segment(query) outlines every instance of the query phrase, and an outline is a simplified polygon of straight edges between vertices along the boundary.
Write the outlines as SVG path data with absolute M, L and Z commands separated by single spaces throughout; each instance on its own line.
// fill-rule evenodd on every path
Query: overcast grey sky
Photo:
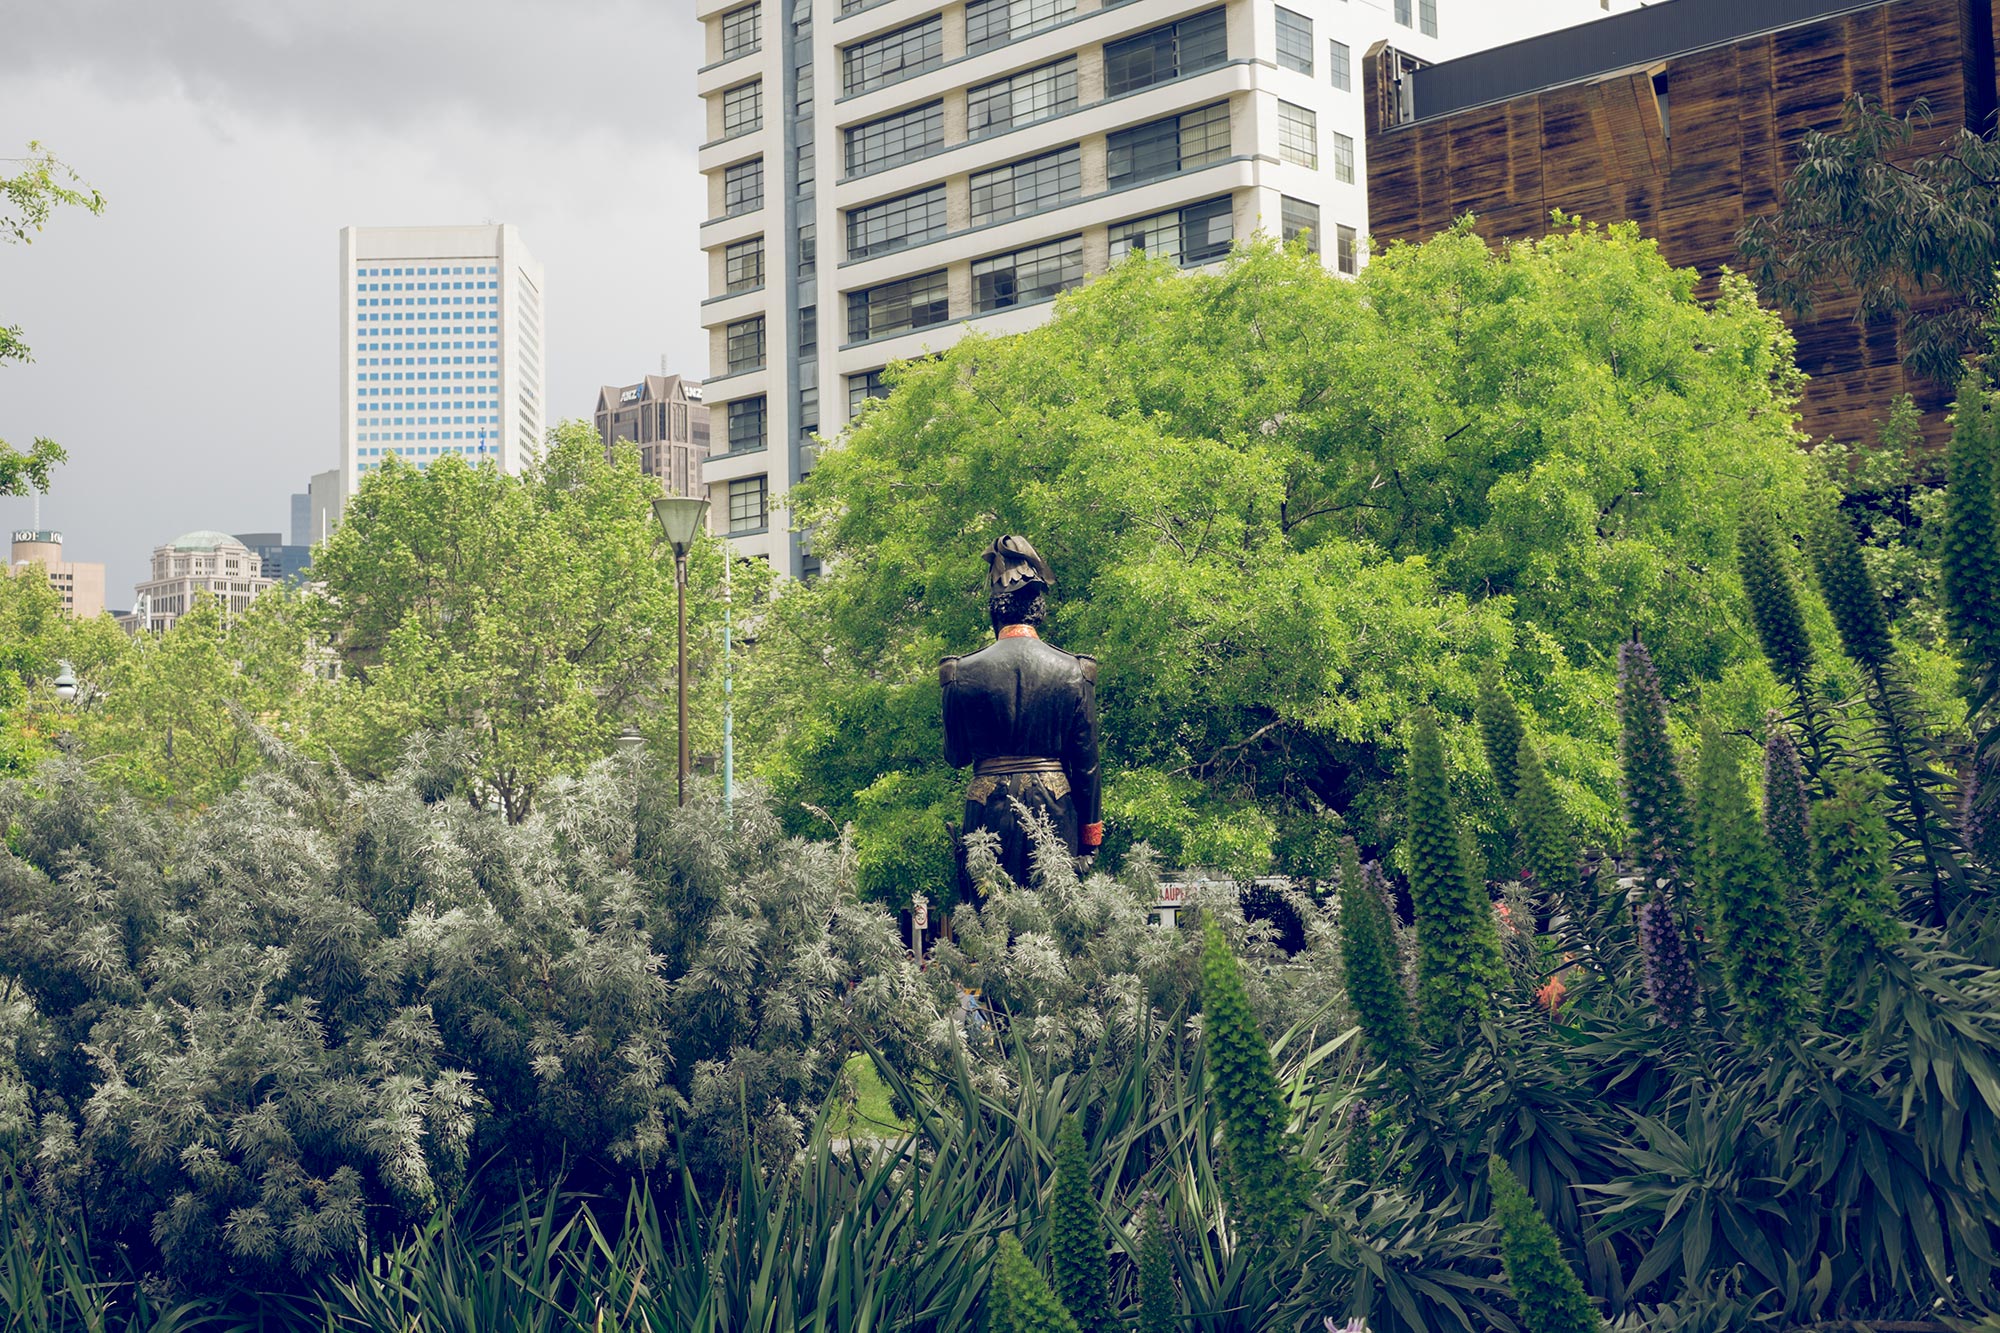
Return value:
M 103 217 L 64 212 L 32 246 L 0 246 L 0 321 L 23 325 L 38 362 L 0 369 L 0 437 L 20 446 L 47 434 L 71 452 L 43 509 L 43 524 L 64 531 L 68 558 L 106 563 L 108 603 L 126 607 L 154 546 L 190 529 L 286 530 L 289 495 L 336 461 L 338 228 L 512 221 L 545 267 L 551 418 L 589 415 L 600 383 L 632 381 L 660 362 L 700 377 L 708 367 L 697 312 L 706 277 L 696 242 L 702 192 L 693 161 L 702 123 L 691 83 L 701 40 L 686 0 L 0 0 L 0 158 L 40 139 L 107 196 Z M 1598 0 L 1444 0 L 1443 21 L 1470 48 L 1600 15 Z M 0 498 L 0 528 L 28 526 L 30 502 Z
M 513 221 L 546 269 L 551 417 L 588 416 L 598 386 L 657 370 L 662 353 L 693 375 L 706 373 L 706 346 L 696 319 L 705 278 L 697 248 L 699 106 L 691 90 L 698 45 L 689 0 L 541 4 L 520 0 L 0 0 L 0 158 L 38 138 L 107 196 L 103 217 L 65 211 L 32 246 L 0 246 L 0 322 L 23 326 L 37 363 L 0 369 L 0 436 L 21 448 L 38 434 L 57 438 L 72 456 L 43 503 L 43 524 L 64 531 L 68 558 L 107 564 L 107 602 L 126 607 L 153 546 L 189 529 L 285 530 L 289 495 L 336 461 L 338 234 L 340 226 Z M 27 527 L 29 501 L 0 498 L 0 527 Z

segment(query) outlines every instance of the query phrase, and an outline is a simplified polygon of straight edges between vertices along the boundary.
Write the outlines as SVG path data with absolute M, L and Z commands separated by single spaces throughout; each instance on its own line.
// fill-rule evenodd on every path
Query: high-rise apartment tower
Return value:
M 831 437 L 883 387 L 885 365 L 948 346 L 967 328 L 1014 332 L 1046 319 L 1053 296 L 1138 250 L 1190 267 L 1219 261 L 1237 238 L 1307 234 L 1330 266 L 1351 274 L 1363 261 L 1366 200 L 1359 56 L 1384 37 L 1422 61 L 1466 50 L 1448 26 L 1461 1 L 1408 0 L 861 0 L 697 0 L 707 47 L 698 82 L 708 121 L 698 161 L 708 189 L 701 239 L 711 276 L 702 318 L 711 338 L 711 375 L 703 387 L 715 434 L 705 471 L 714 529 L 790 574 L 812 573 L 816 562 L 787 524 L 783 496 L 813 465 L 813 434 Z M 1602 0 L 1507 0 L 1522 35 L 1598 14 Z
M 393 455 L 420 466 L 453 454 L 515 472 L 539 450 L 544 435 L 546 390 L 542 270 L 511 224 L 474 226 L 347 228 L 341 230 L 341 419 L 343 500 L 354 493 L 362 477 Z

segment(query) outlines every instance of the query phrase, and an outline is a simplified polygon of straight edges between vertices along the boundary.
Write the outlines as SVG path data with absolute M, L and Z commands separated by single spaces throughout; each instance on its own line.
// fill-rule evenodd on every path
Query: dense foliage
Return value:
M 20 632 L 0 641 L 0 773 L 26 774 L 52 752 L 71 752 L 150 801 L 200 808 L 228 794 L 264 764 L 244 720 L 364 778 L 395 769 L 412 737 L 431 736 L 430 780 L 472 804 L 491 804 L 519 822 L 552 779 L 582 773 L 628 727 L 662 753 L 674 752 L 675 595 L 673 562 L 647 507 L 658 483 L 642 474 L 629 447 L 609 459 L 588 424 L 568 422 L 552 431 L 542 458 L 519 478 L 448 456 L 423 469 L 391 463 L 367 478 L 333 537 L 316 551 L 308 591 L 272 590 L 236 616 L 201 601 L 162 635 L 127 639 L 106 619 L 76 625 L 57 616 L 39 579 L 0 588 L 0 625 Z M 704 539 L 690 553 L 689 625 L 695 749 L 713 752 L 720 735 L 723 580 L 721 544 Z M 733 582 L 740 617 L 768 595 L 769 575 L 745 566 Z M 62 707 L 49 688 L 58 659 L 71 662 L 83 686 L 74 706 Z
M 1963 360 L 1989 348 L 2000 264 L 2000 236 L 1992 222 L 2000 213 L 2000 130 L 1966 127 L 1938 137 L 1935 151 L 1918 154 L 1911 147 L 1918 130 L 1929 130 L 1933 113 L 1922 104 L 1897 117 L 1878 100 L 1850 97 L 1838 131 L 1809 131 L 1803 138 L 1777 214 L 1753 219 L 1738 238 L 1760 285 L 1799 314 L 1808 314 L 1828 287 L 1857 295 L 1860 319 L 1902 316 L 1901 353 L 1915 372 L 1949 385 L 1959 377 Z
M 828 574 L 774 608 L 746 694 L 763 770 L 780 794 L 855 820 L 863 858 L 883 863 L 878 891 L 899 898 L 934 870 L 956 791 L 941 764 L 933 665 L 983 634 L 980 547 L 988 534 L 1027 532 L 1057 569 L 1050 637 L 1098 657 L 1108 766 L 1107 855 L 1143 838 L 1174 863 L 1331 877 L 1343 832 L 1379 857 L 1399 841 L 1397 728 L 1421 703 L 1436 702 L 1456 753 L 1482 664 L 1498 663 L 1546 741 L 1544 759 L 1565 801 L 1601 836 L 1616 822 L 1608 705 L 1617 643 L 1643 622 L 1668 685 L 1734 679 L 1743 668 L 1741 596 L 1728 567 L 1737 510 L 1748 495 L 1791 507 L 1805 478 L 1789 407 L 1798 384 L 1785 329 L 1734 280 L 1711 305 L 1633 229 L 1578 229 L 1493 252 L 1467 229 L 1376 257 L 1357 283 L 1331 276 L 1312 256 L 1253 246 L 1211 274 L 1129 263 L 1062 300 L 1049 323 L 1007 340 L 968 338 L 937 359 L 906 367 L 794 495 Z M 1495 801 L 1483 780 L 1467 793 L 1490 823 Z

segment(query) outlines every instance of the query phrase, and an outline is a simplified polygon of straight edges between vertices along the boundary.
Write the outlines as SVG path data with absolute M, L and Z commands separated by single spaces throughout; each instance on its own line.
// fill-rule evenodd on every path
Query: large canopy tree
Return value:
M 1357 282 L 1334 277 L 1310 254 L 1255 244 L 1210 274 L 1133 261 L 1063 299 L 1050 323 L 1012 339 L 968 338 L 939 359 L 907 366 L 793 497 L 829 573 L 775 607 L 753 682 L 765 770 L 782 791 L 860 825 L 864 878 L 891 895 L 938 878 L 958 783 L 939 761 L 935 661 L 985 638 L 981 547 L 1003 531 L 1028 534 L 1057 570 L 1051 640 L 1103 659 L 1100 694 L 1107 745 L 1109 848 L 1144 837 L 1184 863 L 1325 871 L 1341 831 L 1377 849 L 1392 842 L 1395 733 L 1421 700 L 1469 717 L 1481 664 L 1499 664 L 1551 740 L 1557 781 L 1575 812 L 1600 827 L 1612 820 L 1611 714 L 1615 645 L 1640 628 L 1671 685 L 1723 678 L 1752 652 L 1729 559 L 1738 504 L 1755 493 L 1787 505 L 1803 488 L 1789 333 L 1735 277 L 1710 304 L 1633 227 L 1577 228 L 1492 251 L 1467 228 L 1377 257 Z

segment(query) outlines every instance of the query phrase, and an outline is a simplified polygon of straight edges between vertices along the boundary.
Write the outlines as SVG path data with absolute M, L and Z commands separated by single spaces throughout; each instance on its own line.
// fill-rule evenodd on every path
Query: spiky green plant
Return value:
M 1023 1251 L 1018 1239 L 1011 1233 L 1002 1234 L 987 1299 L 987 1333 L 1081 1333 L 1076 1322 Z
M 1895 650 L 1882 597 L 1863 558 L 1854 528 L 1830 497 L 1818 504 L 1812 526 L 1811 545 L 1816 576 L 1848 656 L 1862 669 L 1879 741 L 1877 762 L 1891 780 L 1901 811 L 1893 823 L 1915 848 L 1928 893 L 1930 925 L 1943 926 L 1949 916 L 1956 868 L 1949 854 L 1947 829 L 1952 820 L 1933 788 L 1937 779 L 1925 756 L 1926 742 L 1915 724 L 1915 706 L 1898 675 Z
M 1269 1240 L 1287 1236 L 1296 1226 L 1304 1210 L 1307 1188 L 1306 1169 L 1288 1129 L 1289 1114 L 1274 1071 L 1270 1051 L 1252 1013 L 1235 956 L 1213 917 L 1204 912 L 1201 971 L 1202 1035 L 1214 1100 L 1223 1122 L 1224 1163 L 1223 1186 L 1234 1216 L 1246 1232 Z
M 1503 1159 L 1496 1155 L 1489 1158 L 1489 1178 L 1495 1216 L 1499 1224 L 1502 1264 L 1525 1333 L 1601 1333 L 1603 1322 L 1591 1304 L 1580 1280 L 1562 1255 L 1556 1235 L 1529 1194 Z
M 1369 882 L 1349 841 L 1343 853 L 1339 899 L 1341 952 L 1347 996 L 1358 1018 L 1369 1056 L 1397 1077 L 1406 1078 L 1414 1063 L 1416 1049 L 1401 972 L 1399 954 L 1387 903 Z
M 1873 576 L 1867 568 L 1851 521 L 1830 496 L 1814 506 L 1809 547 L 1818 583 L 1846 653 L 1869 674 L 1878 675 L 1889 670 L 1894 651 L 1886 610 Z
M 1810 809 L 1803 762 L 1789 732 L 1775 717 L 1770 720 L 1764 750 L 1763 814 L 1766 834 L 1793 888 L 1802 888 L 1810 883 L 1811 869 Z
M 1179 1324 L 1179 1303 L 1174 1281 L 1172 1256 L 1162 1209 L 1158 1198 L 1149 1194 L 1144 1203 L 1138 1266 L 1139 1307 L 1138 1333 L 1174 1333 Z
M 1751 807 L 1737 759 L 1726 739 L 1712 727 L 1703 737 L 1697 779 L 1697 826 L 1699 833 L 1699 875 L 1705 907 L 1716 930 L 1726 984 L 1751 1041 L 1763 1046 L 1793 1034 L 1807 1007 L 1801 945 L 1776 857 Z
M 1745 517 L 1738 534 L 1738 569 L 1761 646 L 1775 674 L 1790 688 L 1803 705 L 1810 699 L 1815 656 L 1801 611 L 1797 583 L 1789 561 L 1781 549 L 1775 522 L 1769 511 L 1760 506 Z
M 1535 888 L 1553 903 L 1575 908 L 1578 885 L 1578 852 L 1568 817 L 1550 783 L 1542 758 L 1534 745 L 1525 744 L 1519 754 L 1515 819 L 1522 866 Z
M 1830 795 L 1812 810 L 1814 873 L 1820 901 L 1815 923 L 1824 946 L 1823 1004 L 1834 1025 L 1853 1030 L 1862 1026 L 1873 1003 L 1872 986 L 1877 977 L 1867 961 L 1906 932 L 1897 915 L 1897 899 L 1891 879 L 1891 836 L 1879 802 L 1879 779 L 1866 772 L 1848 771 L 1836 775 Z
M 1651 878 L 1684 881 L 1691 842 L 1689 803 L 1668 728 L 1665 701 L 1647 648 L 1637 639 L 1621 644 L 1619 652 L 1619 709 L 1621 728 L 1620 757 L 1628 817 L 1633 835 L 1633 853 Z
M 1480 677 L 1476 714 L 1484 749 L 1504 807 L 1511 807 L 1517 790 L 1519 754 L 1525 742 L 1525 730 L 1515 701 L 1500 681 L 1497 670 L 1489 664 Z
M 1646 988 L 1663 1021 L 1673 1029 L 1686 1026 L 1700 997 L 1690 951 L 1679 919 L 1676 892 L 1686 881 L 1692 845 L 1691 816 L 1675 750 L 1668 732 L 1665 701 L 1648 650 L 1637 638 L 1621 645 L 1619 655 L 1620 756 L 1628 819 L 1633 836 L 1632 854 L 1644 883 L 1636 913 Z
M 1348 1181 L 1366 1183 L 1374 1179 L 1378 1166 L 1378 1156 L 1374 1123 L 1366 1102 L 1356 1101 L 1349 1111 L 1347 1133 L 1343 1151 L 1343 1176 Z
M 1946 505 L 1943 543 L 1939 555 L 1947 621 L 1959 645 L 1968 678 L 1976 679 L 2000 664 L 2000 520 L 1995 511 L 1996 464 L 2000 461 L 2000 406 L 1975 378 L 1961 384 L 1946 461 Z
M 1051 1252 L 1055 1290 L 1083 1333 L 1110 1333 L 1120 1325 L 1110 1299 L 1108 1259 L 1104 1235 L 1092 1189 L 1090 1163 L 1079 1116 L 1066 1116 L 1057 1144 L 1054 1196 L 1051 1208 Z
M 1450 793 L 1443 748 L 1434 717 L 1427 710 L 1418 716 L 1408 744 L 1406 784 L 1408 870 L 1418 943 L 1418 1003 L 1420 1027 L 1427 1039 L 1442 1046 L 1452 1044 L 1491 1012 L 1492 996 L 1503 982 L 1504 966 L 1490 901 L 1467 848 Z

